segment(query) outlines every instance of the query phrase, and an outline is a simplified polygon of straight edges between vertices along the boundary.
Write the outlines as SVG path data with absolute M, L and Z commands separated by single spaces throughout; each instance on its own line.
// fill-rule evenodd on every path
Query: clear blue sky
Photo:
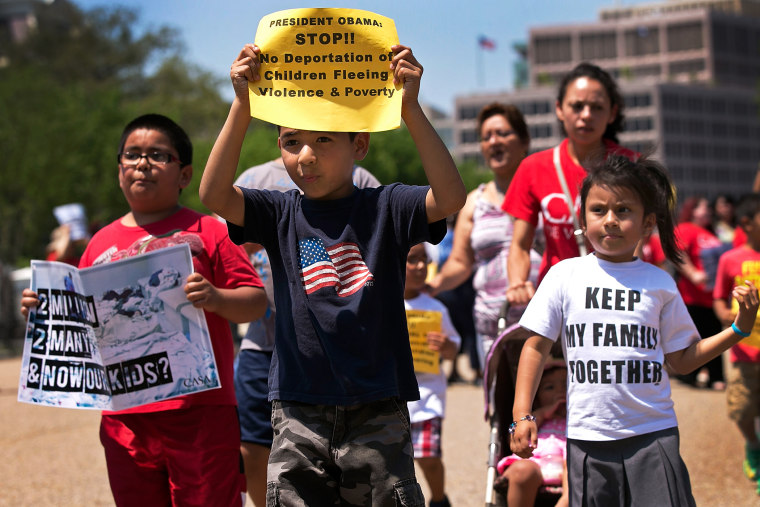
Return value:
M 341 3 L 291 0 L 72 0 L 82 8 L 87 9 L 97 6 L 121 4 L 138 8 L 142 26 L 168 25 L 177 28 L 187 49 L 186 59 L 228 81 L 230 65 L 244 44 L 253 41 L 258 22 L 264 15 L 281 10 L 302 7 L 348 7 L 372 11 L 393 19 L 401 42 L 410 46 L 425 69 L 420 100 L 452 113 L 454 96 L 475 92 L 508 90 L 513 88 L 513 63 L 517 57 L 511 45 L 518 41 L 527 42 L 530 27 L 593 21 L 598 19 L 598 9 L 615 5 L 631 5 L 653 2 L 638 0 L 398 0 L 357 0 Z M 479 50 L 477 42 L 480 34 L 496 41 L 497 47 L 492 51 Z M 222 89 L 225 98 L 232 98 L 231 85 Z M 482 65 L 482 74 L 477 64 L 480 57 Z

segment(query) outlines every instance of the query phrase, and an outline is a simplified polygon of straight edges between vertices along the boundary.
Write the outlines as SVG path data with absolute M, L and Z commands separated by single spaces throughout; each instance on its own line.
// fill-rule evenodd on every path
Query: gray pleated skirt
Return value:
M 567 458 L 570 506 L 575 507 L 688 507 L 696 506 L 692 493 L 688 472 L 679 452 L 679 429 L 676 427 L 643 435 L 615 441 L 599 441 L 567 440 Z

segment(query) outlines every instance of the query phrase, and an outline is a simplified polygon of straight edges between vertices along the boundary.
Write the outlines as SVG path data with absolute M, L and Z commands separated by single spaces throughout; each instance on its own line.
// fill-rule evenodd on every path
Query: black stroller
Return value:
M 499 320 L 499 333 L 486 356 L 484 374 L 485 418 L 490 423 L 489 453 L 485 503 L 486 507 L 506 506 L 506 496 L 494 488 L 498 473 L 497 464 L 501 458 L 510 454 L 508 427 L 512 420 L 512 408 L 514 401 L 515 381 L 520 354 L 524 343 L 531 334 L 517 324 L 506 327 L 506 319 L 502 316 Z M 551 487 L 542 487 L 536 499 L 536 506 L 554 506 L 561 495 L 561 488 Z M 552 356 L 561 357 L 561 347 L 558 341 L 552 351 Z M 501 315 L 507 315 L 505 307 Z

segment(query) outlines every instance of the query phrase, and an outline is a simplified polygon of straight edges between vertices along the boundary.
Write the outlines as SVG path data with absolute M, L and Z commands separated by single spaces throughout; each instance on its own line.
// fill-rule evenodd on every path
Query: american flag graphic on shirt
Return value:
M 307 295 L 324 287 L 333 286 L 340 297 L 345 297 L 355 293 L 368 281 L 374 279 L 365 263 L 357 245 L 349 242 L 340 243 L 326 248 L 324 243 L 320 238 L 313 237 L 299 240 L 300 264 L 303 285 Z

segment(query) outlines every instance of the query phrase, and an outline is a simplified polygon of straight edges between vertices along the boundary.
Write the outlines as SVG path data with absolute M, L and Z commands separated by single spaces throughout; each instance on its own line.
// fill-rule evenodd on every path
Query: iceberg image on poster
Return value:
M 221 387 L 204 313 L 188 302 L 183 289 L 185 279 L 193 271 L 189 245 L 182 244 L 79 270 L 64 263 L 32 261 L 32 289 L 37 292 L 41 304 L 28 318 L 18 395 L 18 401 L 58 407 L 120 410 L 178 396 Z

